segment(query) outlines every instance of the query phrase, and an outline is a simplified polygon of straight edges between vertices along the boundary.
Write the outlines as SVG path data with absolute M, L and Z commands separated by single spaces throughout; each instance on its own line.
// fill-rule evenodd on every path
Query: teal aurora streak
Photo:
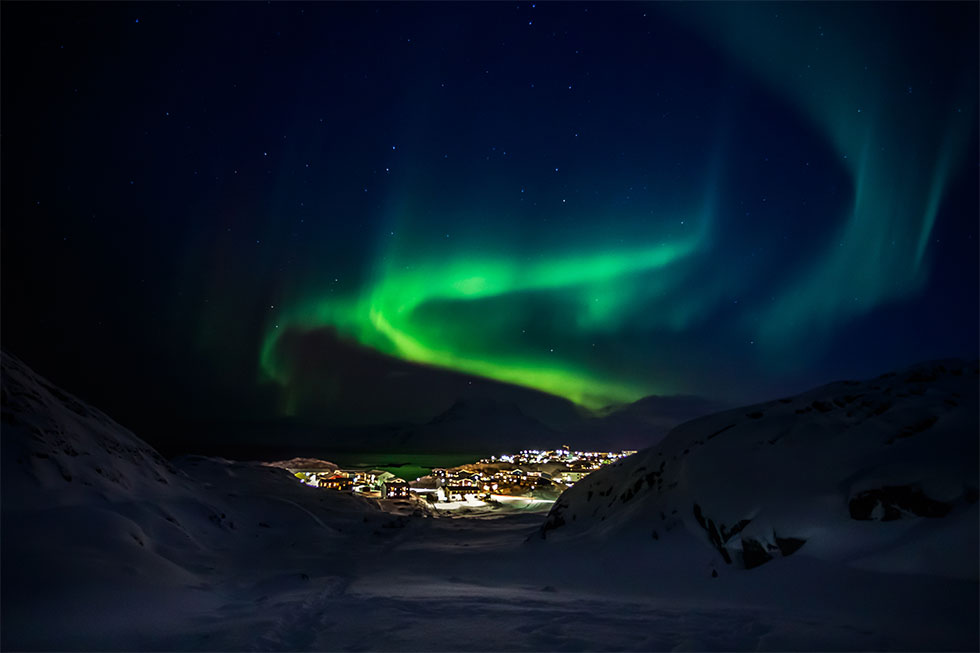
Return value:
M 390 229 L 381 236 L 373 267 L 365 282 L 344 292 L 328 291 L 323 285 L 297 293 L 269 325 L 261 353 L 262 371 L 288 389 L 292 370 L 277 348 L 283 333 L 331 326 L 342 336 L 386 355 L 546 391 L 590 409 L 680 389 L 676 372 L 634 366 L 623 351 L 597 355 L 594 343 L 630 325 L 670 345 L 669 335 L 705 324 L 729 298 L 733 286 L 752 282 L 751 274 L 715 265 L 717 251 L 718 179 L 725 174 L 724 156 L 717 166 L 705 172 L 700 188 L 654 209 L 658 219 L 633 231 L 630 240 L 604 238 L 602 229 L 579 231 L 574 239 L 556 245 L 515 230 L 455 234 L 437 247 L 427 244 L 418 216 L 430 209 L 416 200 L 388 208 Z M 951 170 L 962 158 L 975 116 L 975 80 L 969 79 L 934 102 L 901 102 L 894 91 L 908 83 L 903 71 L 916 64 L 908 35 L 882 24 L 870 5 L 678 4 L 667 9 L 674 19 L 703 36 L 720 57 L 731 57 L 789 103 L 824 136 L 851 180 L 853 192 L 843 216 L 827 216 L 827 226 L 836 233 L 785 278 L 774 280 L 771 300 L 753 304 L 739 324 L 731 325 L 775 360 L 863 313 L 916 292 L 927 279 L 930 236 Z M 633 215 L 593 215 L 591 223 L 633 222 Z M 560 346 L 549 346 L 548 334 L 562 331 Z M 707 281 L 691 292 L 690 279 L 707 277 Z

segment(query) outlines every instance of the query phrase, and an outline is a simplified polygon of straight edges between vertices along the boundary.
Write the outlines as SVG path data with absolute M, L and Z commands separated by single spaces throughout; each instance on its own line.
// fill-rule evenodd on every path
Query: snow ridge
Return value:
M 139 651 L 167 632 L 182 632 L 191 616 L 221 604 L 230 591 L 268 582 L 263 576 L 278 577 L 280 589 L 303 584 L 310 564 L 299 554 L 274 562 L 301 539 L 307 550 L 328 556 L 342 547 L 349 536 L 372 535 L 372 530 L 390 520 L 370 500 L 304 487 L 286 470 L 266 465 L 195 456 L 168 462 L 158 452 L 108 416 L 37 375 L 15 357 L 2 352 L 2 456 L 2 599 L 3 613 L 2 648 L 64 650 L 120 648 Z M 169 648 L 186 646 L 175 641 Z
M 685 544 L 695 551 L 712 551 L 714 576 L 721 568 L 752 569 L 790 555 L 804 555 L 866 569 L 978 580 L 978 367 L 976 362 L 950 360 L 923 364 L 863 382 L 837 382 L 791 397 L 710 415 L 678 426 L 659 444 L 592 475 L 560 496 L 539 533 L 544 540 L 639 540 L 650 555 Z M 672 554 L 669 565 L 679 564 Z

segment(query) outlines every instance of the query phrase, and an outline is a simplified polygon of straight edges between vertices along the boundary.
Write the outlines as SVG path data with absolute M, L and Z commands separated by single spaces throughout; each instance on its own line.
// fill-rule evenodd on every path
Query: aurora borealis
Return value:
M 453 4 L 77 5 L 49 17 L 40 6 L 7 7 L 4 34 L 5 135 L 4 198 L 4 339 L 43 372 L 81 381 L 133 419 L 180 404 L 196 419 L 301 419 L 325 424 L 427 419 L 464 393 L 550 394 L 588 411 L 656 395 L 695 395 L 734 402 L 768 398 L 832 379 L 867 374 L 928 358 L 977 354 L 977 6 L 969 3 L 627 3 L 523 3 Z M 14 49 L 32 63 L 18 70 L 10 62 Z
M 507 256 L 492 258 L 478 251 L 468 254 L 453 247 L 452 260 L 413 260 L 411 254 L 388 250 L 377 279 L 363 296 L 353 300 L 333 299 L 314 300 L 293 312 L 285 311 L 270 335 L 262 358 L 268 372 L 275 378 L 277 374 L 273 353 L 280 327 L 331 325 L 344 335 L 387 354 L 549 392 L 591 408 L 631 401 L 656 392 L 653 383 L 607 381 L 567 358 L 513 348 L 501 349 L 506 334 L 526 333 L 523 323 L 535 324 L 544 310 L 554 315 L 564 303 L 568 314 L 567 329 L 589 334 L 616 328 L 641 298 L 636 278 L 669 273 L 671 268 L 693 253 L 702 237 L 696 234 L 677 242 L 656 244 L 643 249 L 612 248 L 598 251 L 566 252 L 554 259 L 522 260 Z
M 394 240 L 395 231 L 382 235 L 380 263 L 366 286 L 347 299 L 313 294 L 276 319 L 264 349 L 265 371 L 288 385 L 288 375 L 275 364 L 273 352 L 280 328 L 337 327 L 341 334 L 386 354 L 543 390 L 592 408 L 671 391 L 670 381 L 655 371 L 611 379 L 587 363 L 588 351 L 557 352 L 541 345 L 534 351 L 513 343 L 522 323 L 561 313 L 566 331 L 580 335 L 583 341 L 635 321 L 639 312 L 662 316 L 649 326 L 667 331 L 668 337 L 697 317 L 686 315 L 684 296 L 688 292 L 677 269 L 689 258 L 715 255 L 722 244 L 709 238 L 712 222 L 720 219 L 712 198 L 658 216 L 661 197 L 650 195 L 654 227 L 626 243 L 597 243 L 591 233 L 556 252 L 514 253 L 515 244 L 502 238 L 491 255 L 485 246 L 451 243 L 432 253 Z M 916 291 L 927 273 L 925 255 L 950 167 L 961 159 L 974 121 L 975 101 L 967 84 L 953 90 L 939 107 L 899 98 L 892 67 L 909 67 L 913 61 L 892 61 L 883 73 L 859 61 L 882 67 L 881 51 L 907 57 L 915 56 L 895 33 L 863 37 L 832 32 L 838 26 L 831 15 L 822 28 L 820 12 L 810 6 L 790 8 L 788 17 L 768 8 L 731 5 L 679 9 L 686 19 L 718 38 L 720 52 L 746 58 L 746 67 L 795 103 L 823 135 L 850 181 L 854 196 L 829 221 L 837 235 L 788 281 L 776 286 L 770 302 L 748 308 L 760 317 L 733 326 L 771 352 L 833 329 L 845 319 Z M 663 233 L 663 225 L 696 224 L 678 235 Z M 399 220 L 398 236 L 418 226 L 412 216 Z M 631 216 L 595 215 L 591 219 L 613 225 Z M 860 7 L 852 10 L 867 25 L 876 17 Z M 923 126 L 910 136 L 901 132 L 917 117 Z M 702 316 L 724 299 L 708 298 Z M 753 67 L 752 56 L 768 63 Z M 906 102 L 898 108 L 890 95 Z M 557 214 L 561 206 L 543 212 Z

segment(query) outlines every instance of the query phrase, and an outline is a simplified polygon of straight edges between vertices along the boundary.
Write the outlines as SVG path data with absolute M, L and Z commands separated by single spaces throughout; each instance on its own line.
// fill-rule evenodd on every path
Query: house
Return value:
M 344 473 L 335 473 L 326 478 L 322 478 L 318 479 L 318 487 L 334 490 L 349 492 L 353 491 L 354 484 L 352 479 Z
M 386 482 L 394 480 L 401 480 L 394 476 L 391 472 L 378 470 L 373 470 L 373 472 L 375 479 L 372 484 L 374 489 L 381 490 Z
M 456 501 L 468 501 L 476 498 L 479 492 L 479 488 L 469 485 L 451 485 L 444 488 L 446 500 L 451 502 Z
M 382 486 L 381 491 L 382 498 L 387 499 L 405 499 L 410 497 L 410 487 L 408 483 L 402 479 L 395 477 L 386 481 Z

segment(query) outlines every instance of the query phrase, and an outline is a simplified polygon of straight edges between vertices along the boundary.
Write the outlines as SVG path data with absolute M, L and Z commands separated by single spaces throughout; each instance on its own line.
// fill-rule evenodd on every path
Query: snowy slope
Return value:
M 779 564 L 788 556 L 808 557 L 875 572 L 931 575 L 976 581 L 978 577 L 978 363 L 943 360 L 862 382 L 836 382 L 796 396 L 707 416 L 678 426 L 659 444 L 592 475 L 562 495 L 540 531 L 547 541 L 633 542 L 656 570 L 658 560 L 673 573 L 686 566 L 696 575 Z
M 4 509 L 16 509 L 85 503 L 100 498 L 110 499 L 135 494 L 155 496 L 168 491 L 179 492 L 184 480 L 178 472 L 153 449 L 114 422 L 109 417 L 37 376 L 17 359 L 4 353 L 2 357 L 2 396 Z
M 591 500 L 573 489 L 541 539 L 541 514 L 517 513 L 480 519 L 429 518 L 422 514 L 390 514 L 357 497 L 305 487 L 280 468 L 192 455 L 169 463 L 121 426 L 4 355 L 2 359 L 2 556 L 0 560 L 0 648 L 7 650 L 524 650 L 977 650 L 977 573 L 963 567 L 964 549 L 976 549 L 976 505 L 969 503 L 976 476 L 976 365 L 913 382 L 885 378 L 863 398 L 848 400 L 855 386 L 838 386 L 749 412 L 724 413 L 680 427 L 660 446 L 595 475 Z M 769 542 L 765 521 L 781 538 L 808 538 L 796 552 L 747 571 L 735 537 L 722 542 L 733 562 L 727 566 L 691 510 L 696 500 L 709 531 L 753 515 L 739 536 Z M 927 498 L 952 505 L 942 518 L 934 515 L 942 509 L 909 491 L 861 492 L 906 484 L 919 481 Z M 745 424 L 779 423 L 802 409 L 797 426 L 751 431 Z M 787 469 L 766 469 L 761 451 L 799 450 L 799 455 L 773 454 Z M 825 458 L 808 463 L 814 436 L 829 442 Z M 641 459 L 669 460 L 650 482 Z M 868 404 L 865 422 L 857 422 L 857 405 L 890 396 L 892 405 Z M 903 429 L 925 415 L 937 418 L 927 430 Z M 963 423 L 972 430 L 972 448 L 954 434 Z M 847 501 L 853 496 L 857 513 L 885 520 L 851 519 Z M 809 465 L 832 479 L 793 475 Z M 730 417 L 737 425 L 707 440 Z M 642 476 L 643 482 L 628 499 L 619 498 Z M 935 451 L 915 443 L 928 433 Z M 679 510 L 660 517 L 657 505 Z M 878 450 L 906 452 L 888 458 Z M 899 435 L 890 445 L 874 443 Z
M 179 469 L 109 417 L 39 377 L 16 358 L 4 353 L 2 357 L 2 602 L 3 648 L 114 648 L 140 648 L 141 639 L 220 598 L 209 590 L 225 582 L 229 572 L 243 582 L 264 565 L 263 559 L 303 538 L 305 548 L 328 552 L 343 546 L 343 528 L 367 530 L 366 517 L 383 518 L 375 505 L 350 496 L 320 492 L 297 483 L 287 471 L 268 466 L 197 457 L 181 460 Z M 274 568 L 277 575 L 299 579 L 308 560 L 295 555 Z

